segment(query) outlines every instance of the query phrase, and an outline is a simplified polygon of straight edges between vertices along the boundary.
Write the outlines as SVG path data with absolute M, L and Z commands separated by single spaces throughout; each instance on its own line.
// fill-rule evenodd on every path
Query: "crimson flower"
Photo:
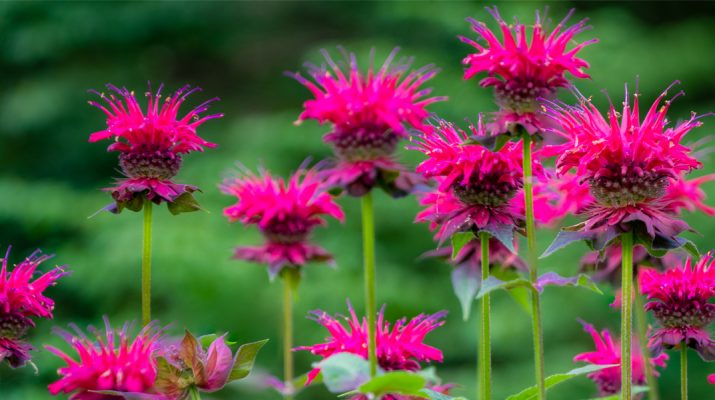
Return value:
M 410 71 L 412 59 L 404 59 L 394 62 L 398 49 L 394 49 L 378 70 L 371 64 L 366 71 L 361 71 L 354 53 L 346 54 L 346 66 L 340 67 L 325 50 L 323 54 L 328 65 L 317 66 L 309 65 L 310 80 L 297 73 L 289 74 L 309 89 L 314 97 L 304 102 L 304 110 L 298 118 L 298 123 L 308 119 L 314 119 L 321 123 L 331 123 L 332 131 L 324 136 L 324 141 L 332 147 L 337 158 L 333 166 L 324 171 L 328 184 L 346 189 L 352 196 L 362 196 L 378 185 L 396 197 L 409 193 L 420 180 L 393 158 L 399 141 L 407 136 L 407 126 L 419 129 L 424 127 L 423 121 L 428 117 L 427 105 L 447 99 L 443 97 L 428 97 L 431 91 L 421 87 L 438 72 L 432 65 Z
M 332 255 L 322 248 L 307 241 L 314 227 L 327 224 L 323 216 L 328 216 L 343 221 L 344 213 L 326 190 L 326 185 L 319 179 L 315 170 L 301 168 L 286 181 L 282 178 L 274 178 L 267 170 L 258 175 L 249 172 L 245 172 L 224 181 L 220 188 L 225 194 L 235 196 L 238 200 L 237 204 L 224 208 L 224 214 L 231 222 L 238 221 L 245 225 L 256 225 L 266 239 L 265 245 L 254 247 L 237 247 L 235 254 L 235 258 L 268 265 L 268 270 L 271 277 L 275 277 L 284 268 L 289 267 L 298 268 L 312 261 L 332 261 Z
M 549 126 L 548 120 L 542 116 L 539 106 L 539 98 L 552 98 L 558 88 L 570 86 L 571 82 L 566 77 L 567 72 L 576 78 L 589 78 L 584 69 L 588 67 L 588 62 L 576 56 L 581 49 L 598 40 L 594 39 L 579 43 L 575 42 L 575 36 L 588 28 L 585 19 L 567 28 L 566 22 L 573 13 L 573 9 L 551 32 L 544 28 L 544 21 L 537 10 L 536 21 L 528 35 L 526 25 L 516 22 L 510 25 L 500 16 L 497 7 L 486 9 L 499 24 L 502 40 L 481 21 L 468 19 L 480 39 L 474 40 L 459 36 L 462 41 L 476 48 L 477 52 L 466 56 L 462 62 L 465 66 L 464 79 L 469 79 L 479 74 L 487 74 L 480 82 L 481 87 L 493 87 L 496 100 L 501 110 L 495 114 L 494 131 L 501 133 L 511 131 L 518 125 L 531 134 L 538 132 Z
M 106 208 L 110 211 L 118 213 L 127 208 L 133 211 L 139 211 L 145 198 L 157 204 L 167 202 L 172 213 L 198 210 L 191 193 L 198 189 L 194 186 L 174 183 L 173 179 L 181 167 L 183 154 L 217 146 L 199 137 L 196 129 L 208 120 L 222 117 L 222 114 L 202 115 L 207 109 L 210 103 L 219 99 L 213 98 L 201 104 L 183 116 L 179 116 L 179 109 L 189 95 L 201 90 L 186 85 L 161 101 L 163 84 L 154 94 L 150 87 L 145 95 L 148 100 L 146 111 L 142 110 L 133 91 L 108 84 L 109 95 L 94 91 L 104 102 L 88 102 L 103 111 L 107 117 L 107 128 L 90 135 L 89 141 L 112 140 L 107 150 L 119 152 L 119 164 L 125 177 L 119 180 L 116 186 L 107 189 L 115 200 L 115 204 Z
M 715 374 L 712 374 L 708 376 L 708 382 L 713 385 L 715 385 Z
M 585 331 L 591 335 L 596 347 L 595 351 L 578 354 L 574 357 L 574 361 L 579 362 L 585 362 L 595 365 L 611 365 L 616 364 L 617 366 L 606 368 L 586 375 L 597 384 L 600 396 L 612 395 L 620 393 L 621 389 L 621 360 L 620 343 L 614 341 L 609 331 L 604 329 L 600 334 L 592 325 L 583 323 Z M 646 383 L 645 369 L 645 361 L 643 356 L 634 339 L 634 346 L 632 352 L 632 376 L 633 384 L 638 385 L 642 385 Z M 663 353 L 655 357 L 650 357 L 649 360 L 653 368 L 654 374 L 658 375 L 655 367 L 664 367 L 668 358 L 667 354 Z
M 641 291 L 650 301 L 645 305 L 645 309 L 652 312 L 661 326 L 654 332 L 649 343 L 656 352 L 660 352 L 664 348 L 672 348 L 683 344 L 694 349 L 706 360 L 715 360 L 715 341 L 710 336 L 706 328 L 715 320 L 715 305 L 711 302 L 715 297 L 715 261 L 710 253 L 696 262 L 689 259 L 682 265 L 678 265 L 663 272 L 659 272 L 651 269 L 642 269 L 638 276 Z

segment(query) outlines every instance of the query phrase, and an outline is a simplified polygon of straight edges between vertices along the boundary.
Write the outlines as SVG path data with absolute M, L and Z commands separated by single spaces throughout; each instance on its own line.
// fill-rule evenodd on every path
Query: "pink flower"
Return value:
M 311 231 L 317 226 L 327 224 L 323 216 L 330 216 L 343 222 L 344 216 L 343 211 L 326 191 L 325 185 L 317 178 L 315 169 L 308 170 L 301 168 L 286 181 L 282 178 L 274 178 L 268 171 L 256 176 L 250 172 L 245 172 L 234 178 L 227 179 L 219 188 L 226 194 L 236 196 L 239 202 L 224 209 L 224 215 L 232 222 L 238 221 L 245 225 L 256 225 L 266 239 L 264 246 L 252 247 L 237 247 L 235 258 L 266 264 L 272 278 L 286 267 L 300 267 L 311 261 L 332 261 L 332 256 L 325 250 L 308 242 Z
M 598 386 L 599 394 L 603 396 L 620 393 L 621 387 L 621 364 L 620 343 L 614 342 L 609 331 L 604 329 L 600 334 L 592 325 L 583 323 L 585 331 L 592 335 L 596 348 L 596 351 L 577 354 L 573 360 L 577 362 L 581 361 L 596 365 L 606 365 L 617 364 L 618 366 L 607 368 L 586 375 Z M 642 385 L 646 383 L 645 371 L 645 361 L 634 338 L 634 344 L 632 352 L 632 376 L 633 384 L 638 385 Z M 651 357 L 649 361 L 653 367 L 654 373 L 657 377 L 658 373 L 654 367 L 664 367 L 668 358 L 667 354 L 663 353 L 655 357 Z
M 47 386 L 51 395 L 70 394 L 70 400 L 106 400 L 118 398 L 119 394 L 96 393 L 99 391 L 108 391 L 120 393 L 151 394 L 157 375 L 157 370 L 153 357 L 160 334 L 155 332 L 151 325 L 144 328 L 135 339 L 128 337 L 128 325 L 117 331 L 113 330 L 105 317 L 105 333 L 90 328 L 96 339 L 90 339 L 75 326 L 71 326 L 77 335 L 75 336 L 65 331 L 60 331 L 60 335 L 72 345 L 78 356 L 76 360 L 55 347 L 44 346 L 51 352 L 61 358 L 67 365 L 58 369 L 60 379 Z
M 666 116 L 671 100 L 661 104 L 667 92 L 663 92 L 656 100 L 641 121 L 638 94 L 630 105 L 627 89 L 622 113 L 618 113 L 612 104 L 605 118 L 591 102 L 581 96 L 579 105 L 572 107 L 551 102 L 545 107 L 547 113 L 561 127 L 554 131 L 569 139 L 566 144 L 559 146 L 559 156 L 556 162 L 558 172 L 562 174 L 574 168 L 582 182 L 587 182 L 595 202 L 585 213 L 588 218 L 583 227 L 583 231 L 595 231 L 614 236 L 621 232 L 635 229 L 653 240 L 658 237 L 666 241 L 675 241 L 674 237 L 688 228 L 687 224 L 676 219 L 674 212 L 685 207 L 683 203 L 674 203 L 679 196 L 668 197 L 668 188 L 672 181 L 681 179 L 682 175 L 702 165 L 691 154 L 691 150 L 681 143 L 684 135 L 702 124 L 694 113 L 690 119 L 668 128 Z
M 533 187 L 533 204 L 536 223 L 543 226 L 552 227 L 569 215 L 575 215 L 581 212 L 593 201 L 587 185 L 581 184 L 575 174 L 568 173 L 558 176 L 551 171 L 545 169 L 543 176 L 535 180 Z M 513 200 L 520 215 L 525 215 L 524 195 L 519 195 Z
M 216 98 L 204 102 L 182 117 L 178 113 L 180 107 L 189 95 L 201 89 L 186 85 L 161 101 L 163 84 L 154 94 L 150 89 L 145 94 L 148 99 L 148 105 L 144 113 L 133 92 L 107 84 L 110 94 L 94 92 L 104 100 L 104 104 L 93 101 L 88 102 L 103 111 L 107 117 L 107 129 L 90 134 L 89 142 L 112 139 L 107 151 L 120 151 L 119 164 L 126 178 L 119 179 L 116 186 L 108 189 L 117 203 L 108 210 L 119 213 L 125 207 L 135 211 L 141 208 L 144 197 L 159 205 L 162 201 L 173 204 L 181 195 L 190 196 L 197 187 L 175 183 L 172 179 L 178 173 L 182 163 L 182 155 L 194 151 L 202 151 L 206 147 L 216 147 L 214 143 L 206 141 L 197 135 L 197 128 L 208 120 L 221 117 L 223 114 L 201 115 Z
M 371 64 L 366 72 L 360 70 L 354 53 L 346 54 L 347 65 L 342 68 L 323 50 L 323 54 L 328 64 L 320 67 L 309 65 L 309 74 L 313 80 L 306 79 L 298 73 L 289 74 L 310 90 L 314 97 L 304 103 L 304 110 L 299 117 L 298 122 L 308 119 L 314 119 L 321 123 L 332 123 L 332 131 L 324 137 L 325 142 L 332 146 L 338 159 L 336 165 L 325 172 L 330 178 L 330 182 L 347 189 L 351 195 L 360 196 L 366 193 L 377 184 L 386 187 L 391 194 L 403 195 L 413 188 L 403 186 L 410 181 L 395 182 L 396 177 L 408 172 L 392 159 L 399 141 L 407 136 L 406 125 L 419 129 L 424 127 L 423 122 L 429 115 L 426 107 L 434 102 L 443 101 L 445 97 L 428 97 L 431 91 L 420 87 L 438 72 L 431 65 L 409 72 L 413 59 L 405 59 L 393 64 L 398 49 L 394 49 L 380 69 L 376 71 Z
M 686 180 L 683 175 L 675 179 L 671 179 L 664 197 L 668 206 L 675 213 L 680 213 L 683 209 L 692 212 L 697 210 L 709 216 L 715 216 L 715 208 L 708 206 L 704 201 L 707 195 L 701 187 L 701 184 L 715 180 L 715 174 L 709 174 L 689 180 Z
M 389 322 L 384 321 L 384 309 L 379 312 L 377 320 L 376 352 L 379 366 L 386 371 L 400 370 L 415 371 L 420 369 L 420 363 L 433 361 L 442 362 L 443 357 L 441 351 L 424 343 L 425 336 L 436 328 L 443 325 L 446 312 L 440 312 L 430 315 L 421 314 L 408 321 L 404 318 L 397 321 L 391 326 Z M 347 328 L 337 319 L 320 310 L 313 311 L 312 314 L 317 322 L 325 327 L 330 335 L 324 343 L 299 347 L 295 350 L 306 350 L 316 355 L 327 358 L 335 354 L 345 352 L 355 354 L 367 359 L 367 343 L 368 339 L 366 318 L 359 320 L 349 303 L 350 318 L 342 317 L 347 323 Z M 319 373 L 319 369 L 315 369 L 309 373 L 309 383 Z
M 30 359 L 29 352 L 32 347 L 26 344 L 23 340 L 29 329 L 36 326 L 32 318 L 41 318 L 52 319 L 52 312 L 54 308 L 54 301 L 43 294 L 48 287 L 55 285 L 57 280 L 68 274 L 60 267 L 56 267 L 40 276 L 35 278 L 35 273 L 40 264 L 52 256 L 42 255 L 40 251 L 36 251 L 20 263 L 9 273 L 7 264 L 10 251 L 9 246 L 6 255 L 2 260 L 2 267 L 0 271 L 0 362 L 7 359 L 12 368 L 22 366 Z
M 551 32 L 544 30 L 541 16 L 536 13 L 536 22 L 527 36 L 527 25 L 517 23 L 510 25 L 500 16 L 498 10 L 494 8 L 486 8 L 499 24 L 502 36 L 501 42 L 497 37 L 483 22 L 468 19 L 481 41 L 477 41 L 464 37 L 459 37 L 462 41 L 476 48 L 477 52 L 464 58 L 463 63 L 466 67 L 463 79 L 469 79 L 484 72 L 487 76 L 480 81 L 481 87 L 493 87 L 497 102 L 501 109 L 495 116 L 495 129 L 499 132 L 506 132 L 516 125 L 520 125 L 531 134 L 541 131 L 548 123 L 540 113 L 538 98 L 551 98 L 558 88 L 569 86 L 568 73 L 577 78 L 589 78 L 584 69 L 589 66 L 586 61 L 576 56 L 583 47 L 598 41 L 594 39 L 580 43 L 575 42 L 575 36 L 586 29 L 585 19 L 569 27 L 565 27 L 566 22 L 573 13 L 573 9 Z M 576 43 L 573 47 L 569 48 L 570 43 Z
M 713 385 L 715 385 L 715 374 L 712 374 L 708 376 L 708 382 Z
M 645 309 L 653 312 L 661 327 L 655 331 L 649 344 L 657 352 L 683 344 L 693 348 L 706 360 L 715 360 L 715 341 L 710 336 L 706 328 L 715 320 L 715 305 L 711 302 L 715 297 L 715 262 L 711 254 L 703 256 L 694 266 L 690 258 L 683 265 L 678 265 L 663 272 L 659 272 L 651 269 L 642 269 L 638 277 L 641 291 L 650 301 L 645 305 Z

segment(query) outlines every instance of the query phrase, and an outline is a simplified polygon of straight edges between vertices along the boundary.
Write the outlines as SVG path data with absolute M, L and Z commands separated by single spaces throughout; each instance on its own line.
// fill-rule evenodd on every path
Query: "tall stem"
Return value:
M 291 267 L 291 270 L 286 270 L 287 274 L 284 274 L 283 279 L 283 352 L 284 380 L 286 387 L 288 393 L 292 393 L 293 389 L 294 370 L 293 351 L 292 353 L 293 343 L 293 279 L 289 274 L 293 272 Z M 293 398 L 292 394 L 286 394 L 283 399 L 290 400 Z
M 681 348 L 681 400 L 688 400 L 688 361 L 687 352 L 688 348 L 684 342 L 680 344 Z
M 531 137 L 524 131 L 523 136 L 523 186 L 525 198 L 525 207 L 527 246 L 528 253 L 529 277 L 531 282 L 536 283 L 538 276 L 538 257 L 536 249 L 535 232 L 535 225 L 533 201 L 533 184 Z M 535 365 L 535 369 L 538 391 L 538 400 L 546 400 L 545 374 L 541 309 L 539 293 L 536 291 L 532 291 L 531 295 L 534 359 Z
M 481 381 L 481 400 L 491 400 L 491 335 L 490 322 L 491 318 L 490 311 L 490 294 L 486 294 L 482 299 L 482 322 L 481 326 L 482 330 L 481 339 L 482 337 L 481 356 L 481 370 L 482 374 Z M 490 272 L 489 251 L 489 241 L 490 235 L 486 232 L 480 232 L 479 236 L 481 243 L 481 258 L 482 282 L 485 282 L 489 277 Z
M 194 386 L 193 385 L 189 391 L 190 400 L 201 400 L 201 398 L 199 390 Z
M 633 274 L 633 233 L 629 231 L 621 234 L 622 260 L 622 274 L 621 339 L 621 395 L 623 400 L 631 400 L 632 396 L 632 357 L 631 353 L 632 347 L 632 336 Z
M 146 198 L 144 201 L 143 226 L 142 259 L 141 298 L 142 302 L 142 321 L 145 326 L 151 322 L 151 265 L 152 243 L 152 202 Z
M 638 337 L 639 345 L 644 362 L 644 366 L 647 384 L 649 388 L 649 400 L 659 400 L 658 382 L 655 377 L 647 342 L 647 337 L 648 323 L 646 313 L 644 307 L 644 299 L 640 292 L 638 285 L 638 280 L 634 278 L 635 298 L 635 307 L 636 328 Z
M 374 210 L 372 194 L 373 193 L 369 192 L 362 197 L 361 204 L 362 212 L 363 247 L 364 267 L 364 281 L 366 314 L 368 323 L 368 356 L 371 377 L 375 376 L 377 372 L 376 339 L 376 327 L 375 321 L 377 312 L 376 307 L 376 280 L 375 247 Z

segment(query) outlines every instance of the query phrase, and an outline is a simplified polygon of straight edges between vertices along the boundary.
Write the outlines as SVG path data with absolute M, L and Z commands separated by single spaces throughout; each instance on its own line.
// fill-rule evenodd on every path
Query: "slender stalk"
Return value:
M 294 376 L 294 364 L 292 348 L 293 348 L 293 284 L 290 274 L 294 271 L 288 271 L 283 278 L 283 351 L 284 380 L 286 387 L 288 393 L 292 393 L 293 387 L 292 387 Z M 283 399 L 290 400 L 293 398 L 292 394 L 286 394 Z
M 369 192 L 362 197 L 361 205 L 362 211 L 363 248 L 364 266 L 365 305 L 368 324 L 368 356 L 371 377 L 375 376 L 377 372 L 376 341 L 376 284 L 375 245 L 374 212 L 372 193 Z
M 143 226 L 142 259 L 141 297 L 142 303 L 142 322 L 146 327 L 151 321 L 151 265 L 152 243 L 152 202 L 146 198 L 144 201 Z
M 681 349 L 681 400 L 688 400 L 688 361 L 687 352 L 688 348 L 684 342 L 680 345 Z
M 525 197 L 525 207 L 527 246 L 528 253 L 529 277 L 531 282 L 536 283 L 538 276 L 538 256 L 536 250 L 534 209 L 533 204 L 533 184 L 531 137 L 524 131 L 523 136 L 523 186 Z M 538 400 L 546 400 L 545 374 L 543 342 L 543 335 L 540 300 L 538 291 L 531 291 L 533 339 L 535 370 L 538 392 Z
M 201 398 L 199 390 L 194 386 L 189 390 L 190 399 L 193 400 L 200 400 Z
M 636 327 L 640 349 L 643 356 L 646 381 L 649 388 L 649 400 L 659 400 L 659 392 L 657 379 L 655 379 L 653 368 L 647 342 L 647 337 L 648 323 L 646 313 L 644 307 L 644 299 L 640 292 L 637 279 L 634 279 L 635 297 L 635 309 Z
M 482 400 L 491 400 L 491 335 L 490 294 L 486 294 L 482 299 L 482 322 L 481 326 L 482 330 L 481 367 L 482 376 L 481 397 Z M 482 282 L 485 282 L 489 277 L 490 271 L 489 264 L 489 242 L 490 234 L 481 231 L 479 235 L 481 243 L 481 256 Z
M 631 353 L 632 347 L 632 333 L 633 277 L 633 233 L 629 231 L 621 235 L 622 258 L 622 280 L 621 333 L 621 380 L 622 384 L 621 395 L 623 400 L 631 400 L 632 396 L 632 357 Z

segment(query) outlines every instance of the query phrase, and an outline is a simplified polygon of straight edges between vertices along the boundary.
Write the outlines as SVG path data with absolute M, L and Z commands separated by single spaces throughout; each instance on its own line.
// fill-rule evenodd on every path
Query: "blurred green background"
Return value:
M 437 104 L 431 110 L 456 121 L 495 109 L 490 91 L 480 89 L 475 81 L 462 81 L 460 59 L 472 49 L 455 38 L 458 34 L 472 35 L 464 18 L 472 16 L 495 26 L 480 2 L 419 2 L 141 2 L 119 3 L 2 2 L 0 13 L 0 244 L 13 244 L 12 261 L 17 262 L 37 247 L 57 256 L 49 263 L 66 264 L 73 273 L 48 292 L 57 302 L 54 321 L 41 321 L 30 339 L 39 349 L 44 342 L 67 347 L 49 331 L 55 326 L 98 324 L 105 313 L 116 323 L 139 318 L 139 277 L 141 216 L 134 213 L 91 215 L 111 200 L 101 189 L 117 177 L 116 154 L 105 152 L 106 143 L 88 144 L 88 134 L 103 128 L 104 114 L 87 105 L 89 88 L 101 89 L 109 82 L 142 92 L 148 80 L 165 83 L 172 89 L 189 82 L 206 90 L 190 99 L 194 104 L 216 95 L 222 99 L 211 108 L 227 116 L 203 126 L 200 134 L 220 147 L 187 157 L 178 179 L 204 188 L 198 198 L 207 211 L 171 217 L 163 206 L 155 215 L 154 314 L 179 334 L 184 326 L 199 334 L 226 330 L 239 342 L 270 338 L 258 361 L 261 372 L 280 374 L 280 285 L 269 283 L 263 267 L 230 260 L 234 245 L 259 243 L 257 231 L 228 224 L 220 211 L 234 200 L 220 194 L 216 185 L 237 160 L 252 168 L 261 165 L 285 175 L 310 156 L 317 161 L 330 155 L 320 136 L 327 130 L 312 122 L 293 125 L 309 92 L 282 72 L 301 69 L 303 61 L 321 62 L 318 50 L 343 45 L 364 59 L 373 46 L 383 58 L 394 45 L 416 58 L 416 66 L 434 63 L 443 70 L 430 84 L 437 95 L 449 95 L 449 102 Z M 602 106 L 608 103 L 599 91 L 605 88 L 618 103 L 625 83 L 640 77 L 640 90 L 646 103 L 677 78 L 688 95 L 674 104 L 670 118 L 677 119 L 715 109 L 715 6 L 711 3 L 578 3 L 574 22 L 588 16 L 593 29 L 578 36 L 581 41 L 598 36 L 601 41 L 581 53 L 591 64 L 592 81 L 579 82 L 579 88 Z M 454 393 L 474 398 L 476 319 L 464 323 L 450 284 L 449 267 L 436 260 L 417 261 L 419 255 L 434 246 L 426 226 L 411 223 L 418 208 L 414 198 L 392 200 L 377 194 L 379 303 L 386 303 L 389 319 L 449 309 L 448 323 L 428 336 L 428 342 L 444 351 L 445 363 L 438 368 L 445 380 L 461 385 Z M 346 298 L 362 310 L 361 249 L 358 201 L 345 197 L 339 200 L 347 211 L 347 222 L 316 231 L 315 240 L 337 255 L 337 270 L 318 265 L 307 267 L 296 307 L 296 344 L 312 344 L 324 338 L 325 330 L 302 316 L 316 307 L 331 313 L 346 313 Z M 577 318 L 617 331 L 619 315 L 610 308 L 613 290 L 605 286 L 606 297 L 573 289 L 549 289 L 543 299 L 548 374 L 572 369 L 574 354 L 593 349 L 591 338 L 583 332 Z M 533 383 L 530 320 L 508 296 L 497 294 L 494 300 L 494 399 L 501 399 Z M 0 399 L 49 399 L 46 389 L 61 361 L 40 349 L 33 354 L 40 374 L 29 368 L 13 370 L 0 366 Z M 714 387 L 706 385 L 706 374 L 715 370 L 691 356 L 691 399 L 715 399 Z M 542 268 L 572 275 L 586 246 L 575 245 L 542 262 Z M 594 384 L 580 377 L 553 390 L 550 400 L 585 399 L 596 396 Z M 276 393 L 257 390 L 249 382 L 236 384 L 209 399 L 279 399 Z M 540 2 L 508 2 L 499 6 L 503 16 L 531 22 Z M 664 400 L 677 399 L 679 362 L 675 356 L 659 380 Z M 703 249 L 710 249 L 715 228 L 709 219 L 689 214 L 687 219 L 702 235 L 688 234 Z M 317 386 L 298 397 L 313 400 L 336 398 Z M 298 371 L 306 371 L 317 358 L 303 351 L 297 354 Z M 558 21 L 573 4 L 551 3 L 550 15 Z M 713 132 L 715 124 L 711 117 L 690 139 L 695 140 Z M 544 249 L 556 232 L 540 231 L 539 246 Z M 404 151 L 403 160 L 414 166 L 421 157 Z M 715 164 L 706 160 L 704 172 L 714 172 Z M 715 205 L 715 184 L 707 188 Z

